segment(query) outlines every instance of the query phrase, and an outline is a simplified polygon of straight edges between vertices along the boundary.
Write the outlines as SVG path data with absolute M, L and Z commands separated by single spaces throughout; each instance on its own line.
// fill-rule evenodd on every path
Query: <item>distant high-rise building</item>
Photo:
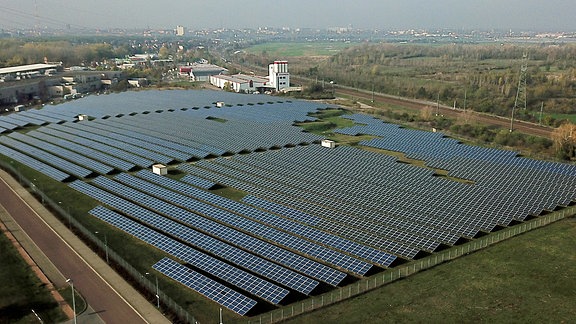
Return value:
M 176 28 L 176 35 L 180 36 L 184 36 L 185 32 L 184 27 L 179 25 Z

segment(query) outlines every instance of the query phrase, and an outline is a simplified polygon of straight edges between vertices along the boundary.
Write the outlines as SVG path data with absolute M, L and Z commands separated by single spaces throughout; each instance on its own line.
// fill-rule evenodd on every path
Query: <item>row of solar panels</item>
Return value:
M 189 247 L 151 229 L 103 207 L 99 206 L 90 211 L 90 214 L 166 252 L 172 256 L 210 273 L 217 274 L 222 279 L 236 286 L 241 289 L 245 289 L 274 303 L 278 303 L 287 296 L 288 291 L 280 287 L 260 279 Z M 212 279 L 169 259 L 164 259 L 153 266 L 153 267 L 228 308 L 244 316 L 257 302 Z
M 393 214 L 464 236 L 475 236 L 479 229 L 490 232 L 499 224 L 508 225 L 513 219 L 522 220 L 530 213 L 538 214 L 543 208 L 552 209 L 558 204 L 559 198 L 537 185 L 530 189 L 553 200 L 538 200 L 536 195 L 526 195 L 526 183 L 519 184 L 518 192 L 496 192 L 492 189 L 452 181 L 432 176 L 432 171 L 401 173 L 393 178 L 390 172 L 363 174 L 361 185 L 368 186 L 364 194 L 357 195 L 360 187 L 350 182 L 336 183 L 330 180 L 355 171 L 357 165 L 377 165 L 382 169 L 389 167 L 419 169 L 414 167 L 400 164 L 373 164 L 370 158 L 372 153 L 364 152 L 354 155 L 357 163 L 351 160 L 340 161 L 342 156 L 347 156 L 353 148 L 343 148 L 346 152 L 322 149 L 316 146 L 310 146 L 277 151 L 273 151 L 208 161 L 201 161 L 192 166 L 181 167 L 186 171 L 205 178 L 241 189 L 257 195 L 297 209 L 303 205 L 294 203 L 298 201 L 306 201 L 352 214 L 376 218 L 379 214 L 381 220 Z M 302 208 L 302 210 L 316 214 L 315 208 Z M 359 212 L 372 208 L 372 216 Z M 418 212 L 421 218 L 407 214 L 411 211 Z M 271 156 L 275 157 L 277 165 L 271 165 Z M 324 159 L 326 154 L 332 154 L 334 159 Z M 277 193 L 282 193 L 286 199 L 278 199 Z M 382 211 L 390 213 L 382 216 Z M 520 198 L 532 198 L 527 201 Z M 392 236 L 391 240 L 400 240 Z M 390 245 L 389 249 L 398 249 Z M 391 250 L 401 255 L 398 250 Z M 276 193 L 270 195 L 267 191 Z M 258 188 L 264 189 L 258 192 Z
M 247 95 L 219 91 L 197 90 L 192 91 L 186 90 L 148 90 L 144 91 L 127 92 L 104 95 L 93 95 L 77 100 L 54 106 L 46 106 L 41 110 L 45 110 L 69 116 L 84 114 L 98 118 L 103 118 L 111 116 L 138 114 L 149 112 L 186 109 L 190 111 L 199 112 L 216 110 L 216 102 L 223 102 L 227 105 L 236 105 L 232 107 L 226 107 L 222 109 L 242 107 L 248 107 L 269 106 L 274 109 L 285 104 L 291 104 L 293 101 L 280 100 L 276 97 L 265 95 Z M 313 107 L 307 109 L 314 109 L 318 104 L 302 102 Z

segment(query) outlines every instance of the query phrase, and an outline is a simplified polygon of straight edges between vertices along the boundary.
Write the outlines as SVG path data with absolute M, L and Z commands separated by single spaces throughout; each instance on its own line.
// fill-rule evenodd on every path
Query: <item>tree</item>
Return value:
M 576 124 L 568 122 L 561 125 L 552 132 L 551 137 L 554 144 L 554 147 L 559 157 L 566 159 L 571 159 L 575 157 L 576 139 Z

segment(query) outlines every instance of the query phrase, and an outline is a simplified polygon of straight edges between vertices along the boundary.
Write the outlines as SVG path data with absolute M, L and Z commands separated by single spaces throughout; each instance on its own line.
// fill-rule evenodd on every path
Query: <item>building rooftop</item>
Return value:
M 247 83 L 251 81 L 255 82 L 264 83 L 269 82 L 269 79 L 265 77 L 258 76 L 252 75 L 238 74 L 234 74 L 236 75 L 218 75 L 214 76 L 222 79 L 238 83 Z
M 31 64 L 29 65 L 16 66 L 12 67 L 0 68 L 0 75 L 21 72 L 26 72 L 44 69 L 48 69 L 57 68 L 58 66 L 59 65 L 51 64 Z

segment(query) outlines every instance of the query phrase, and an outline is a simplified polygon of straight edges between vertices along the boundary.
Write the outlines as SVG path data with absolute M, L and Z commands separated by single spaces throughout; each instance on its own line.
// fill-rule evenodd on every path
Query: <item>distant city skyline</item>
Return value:
M 278 2 L 274 1 L 253 0 L 244 2 L 227 0 L 213 1 L 178 0 L 153 2 L 129 0 L 101 0 L 96 2 L 84 0 L 24 0 L 16 1 L 0 0 L 0 28 L 8 29 L 39 28 L 118 28 L 133 29 L 154 28 L 175 28 L 180 24 L 187 29 L 242 28 L 273 27 L 308 28 L 351 27 L 361 29 L 395 30 L 402 29 L 460 29 L 548 31 L 576 31 L 576 7 L 571 0 L 550 0 L 545 2 L 540 0 L 438 0 L 434 1 L 396 0 L 333 0 L 329 1 L 297 0 Z

